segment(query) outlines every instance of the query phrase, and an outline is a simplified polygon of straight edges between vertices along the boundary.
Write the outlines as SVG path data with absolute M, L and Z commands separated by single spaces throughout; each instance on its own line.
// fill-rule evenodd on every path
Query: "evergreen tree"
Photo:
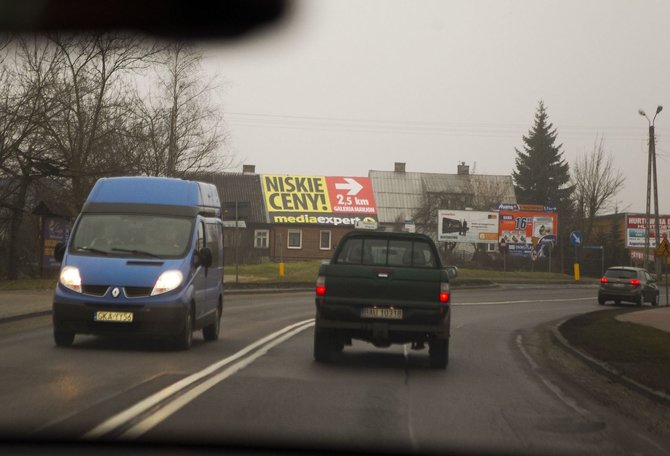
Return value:
M 514 181 L 517 199 L 519 203 L 548 205 L 555 206 L 565 215 L 570 215 L 572 204 L 570 200 L 574 187 L 570 185 L 569 165 L 563 157 L 562 144 L 556 145 L 557 131 L 549 121 L 544 103 L 540 100 L 535 117 L 535 121 L 527 136 L 523 136 L 524 147 L 522 151 L 515 148 L 517 154 L 516 161 L 516 169 L 512 174 Z

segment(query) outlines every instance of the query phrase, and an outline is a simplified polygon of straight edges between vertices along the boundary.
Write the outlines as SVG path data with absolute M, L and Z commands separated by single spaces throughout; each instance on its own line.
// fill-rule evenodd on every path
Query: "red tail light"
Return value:
M 316 283 L 316 295 L 319 296 L 325 296 L 326 293 L 325 278 L 324 276 L 319 276 Z
M 633 279 L 628 282 L 632 285 L 637 286 L 639 286 L 641 282 L 640 281 L 639 279 Z
M 441 283 L 439 297 L 439 301 L 444 303 L 449 302 L 450 296 L 449 291 L 449 284 L 447 283 Z
M 608 283 L 608 279 L 606 277 L 602 277 L 601 279 L 601 283 Z

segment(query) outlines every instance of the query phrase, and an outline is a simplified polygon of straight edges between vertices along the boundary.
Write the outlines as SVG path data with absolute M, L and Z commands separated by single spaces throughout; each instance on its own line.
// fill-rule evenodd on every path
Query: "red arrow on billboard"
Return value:
M 354 196 L 358 194 L 363 187 L 361 184 L 354 179 L 350 178 L 344 178 L 345 183 L 336 183 L 335 187 L 338 190 L 348 190 L 347 196 L 348 195 Z

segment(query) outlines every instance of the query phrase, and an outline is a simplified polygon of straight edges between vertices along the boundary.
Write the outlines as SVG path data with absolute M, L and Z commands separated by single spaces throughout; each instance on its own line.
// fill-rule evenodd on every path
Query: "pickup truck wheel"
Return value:
M 605 299 L 601 297 L 598 297 L 598 304 L 601 305 L 605 305 Z
M 333 350 L 334 352 L 334 342 L 331 333 L 325 330 L 315 327 L 314 334 L 314 358 L 316 362 L 323 363 L 327 363 L 331 361 Z
M 217 308 L 215 319 L 215 322 L 203 328 L 203 337 L 205 341 L 216 341 L 219 337 L 220 327 L 221 311 Z
M 429 342 L 429 352 L 430 366 L 434 368 L 439 368 L 444 369 L 448 366 L 449 348 L 449 339 L 436 339 Z
M 68 347 L 72 345 L 75 337 L 75 332 L 66 331 L 54 330 L 54 341 L 56 346 L 63 347 Z

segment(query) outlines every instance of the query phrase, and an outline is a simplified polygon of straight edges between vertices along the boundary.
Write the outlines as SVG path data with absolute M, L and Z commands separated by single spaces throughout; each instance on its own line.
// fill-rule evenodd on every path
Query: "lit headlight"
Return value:
M 162 294 L 173 290 L 180 286 L 183 280 L 183 274 L 178 270 L 169 270 L 162 273 L 158 279 L 153 289 L 151 294 L 152 296 Z
M 62 268 L 60 275 L 60 283 L 67 288 L 73 291 L 80 293 L 82 293 L 81 280 L 80 274 L 78 268 L 71 266 L 66 266 Z

